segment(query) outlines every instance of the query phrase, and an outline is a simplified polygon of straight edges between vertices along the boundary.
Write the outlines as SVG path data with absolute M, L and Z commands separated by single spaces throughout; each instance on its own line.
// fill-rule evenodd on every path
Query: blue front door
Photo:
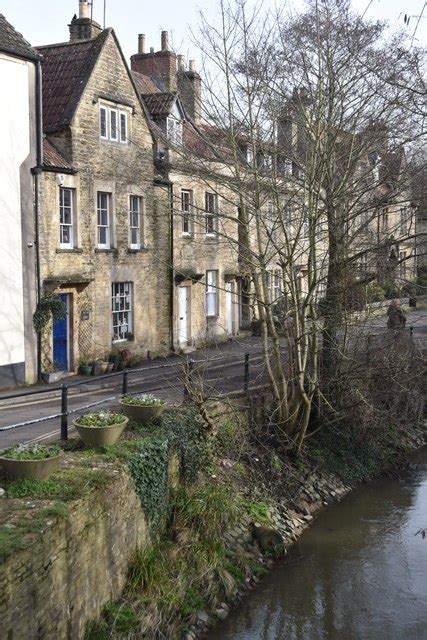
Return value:
M 68 371 L 69 367 L 69 359 L 68 355 L 69 351 L 69 296 L 65 294 L 62 294 L 58 296 L 63 302 L 66 305 L 67 313 L 65 318 L 53 321 L 53 360 L 55 365 L 59 370 Z

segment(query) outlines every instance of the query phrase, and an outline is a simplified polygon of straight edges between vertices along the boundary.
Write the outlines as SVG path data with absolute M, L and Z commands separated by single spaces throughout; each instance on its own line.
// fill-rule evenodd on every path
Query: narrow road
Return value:
M 169 402 L 179 402 L 183 396 L 184 378 L 183 366 L 188 358 L 195 361 L 194 370 L 195 379 L 203 380 L 205 392 L 210 395 L 242 390 L 244 381 L 244 357 L 247 352 L 250 356 L 249 385 L 253 387 L 266 381 L 262 364 L 260 338 L 245 336 L 226 343 L 195 351 L 187 355 L 171 356 L 146 362 L 136 370 L 128 369 L 128 389 L 129 393 L 150 392 Z M 31 391 L 47 390 L 37 395 L 4 399 L 4 397 L 21 391 L 0 393 L 0 450 L 8 447 L 15 443 L 58 438 L 60 434 L 61 391 L 59 386 L 35 385 Z M 68 409 L 70 426 L 74 417 L 88 410 L 88 405 L 94 405 L 93 410 L 104 408 L 118 408 L 118 400 L 121 396 L 123 375 L 85 378 L 81 376 L 73 376 L 62 381 L 69 385 Z M 407 327 L 413 327 L 414 340 L 427 346 L 427 311 L 420 310 L 408 314 Z M 380 333 L 385 330 L 386 318 L 375 318 L 364 326 L 355 326 L 351 331 L 360 336 L 365 336 L 369 333 Z M 7 426 L 41 419 L 38 423 L 5 430 Z

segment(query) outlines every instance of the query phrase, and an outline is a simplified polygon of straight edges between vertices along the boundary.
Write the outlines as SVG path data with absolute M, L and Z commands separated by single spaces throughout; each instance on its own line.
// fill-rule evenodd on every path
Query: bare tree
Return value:
M 198 131 L 215 154 L 209 159 L 182 153 L 181 170 L 194 173 L 221 196 L 218 234 L 239 253 L 241 272 L 251 280 L 266 369 L 274 402 L 274 421 L 280 446 L 299 452 L 306 435 L 314 398 L 321 391 L 332 408 L 346 357 L 347 321 L 355 294 L 371 282 L 394 280 L 399 262 L 411 261 L 409 279 L 414 271 L 413 239 L 415 234 L 408 190 L 412 160 L 407 154 L 423 134 L 424 114 L 420 51 L 408 48 L 401 34 L 386 40 L 384 24 L 367 22 L 351 11 L 349 0 L 308 0 L 305 12 L 288 17 L 255 8 L 250 11 L 244 0 L 231 4 L 220 1 L 220 24 L 212 25 L 202 18 L 200 46 L 205 56 L 204 123 Z M 322 338 L 322 369 L 319 365 L 320 334 Z M 287 343 L 286 358 L 282 346 L 282 335 Z M 230 222 L 238 232 L 230 235 Z

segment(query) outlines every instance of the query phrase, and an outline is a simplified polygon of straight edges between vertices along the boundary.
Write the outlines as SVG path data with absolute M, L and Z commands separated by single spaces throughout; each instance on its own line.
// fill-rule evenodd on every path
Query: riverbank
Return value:
M 310 440 L 301 458 L 294 460 L 280 453 L 274 442 L 259 435 L 257 428 L 264 429 L 261 415 L 254 425 L 243 400 L 211 403 L 207 407 L 209 421 L 202 419 L 194 407 L 175 407 L 164 413 L 160 424 L 147 427 L 132 423 L 118 444 L 100 451 L 86 450 L 76 438 L 66 445 L 61 470 L 47 481 L 2 481 L 3 496 L 0 502 L 0 631 L 26 634 L 28 638 L 84 638 L 88 640 L 159 638 L 194 640 L 223 619 L 272 567 L 278 554 L 277 531 L 289 549 L 325 505 L 338 501 L 360 482 L 381 472 L 403 464 L 408 451 L 421 445 L 425 435 L 417 427 L 403 433 L 390 428 L 379 441 L 354 442 L 323 437 Z M 19 623 L 14 612 L 20 610 Z
M 280 533 L 286 550 L 290 548 L 314 521 L 318 513 L 329 504 L 339 501 L 358 484 L 381 473 L 390 472 L 402 466 L 408 453 L 424 443 L 424 431 L 414 428 L 412 432 L 391 437 L 388 448 L 381 451 L 366 450 L 366 468 L 362 467 L 363 449 L 359 445 L 358 456 L 347 451 L 348 459 L 342 464 L 345 451 L 339 447 L 331 448 L 328 439 L 313 441 L 302 460 L 293 461 L 277 452 L 276 448 L 251 437 L 244 412 L 230 405 L 216 405 L 211 414 L 216 429 L 207 436 L 208 447 L 196 465 L 199 470 L 196 483 L 185 482 L 169 494 L 169 516 L 166 529 L 156 538 L 152 548 L 137 555 L 131 565 L 127 584 L 120 599 L 105 608 L 102 619 L 93 624 L 87 634 L 87 640 L 105 640 L 113 638 L 181 638 L 188 640 L 203 637 L 209 628 L 221 623 L 246 595 L 275 564 L 275 550 L 270 543 L 273 530 Z M 341 469 L 342 475 L 331 472 L 330 468 Z

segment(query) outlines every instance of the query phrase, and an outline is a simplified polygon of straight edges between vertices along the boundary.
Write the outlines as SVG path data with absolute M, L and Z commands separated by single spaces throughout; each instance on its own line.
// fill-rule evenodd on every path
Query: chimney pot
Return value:
M 161 50 L 164 51 L 168 51 L 169 49 L 168 36 L 168 32 L 166 31 L 162 31 L 161 36 Z
M 79 18 L 81 19 L 85 19 L 90 18 L 90 5 L 88 1 L 89 0 L 79 0 Z
M 184 71 L 185 69 L 185 56 L 183 55 L 178 55 L 178 71 Z
M 196 72 L 196 65 L 195 60 L 190 60 L 189 63 L 189 71 L 194 72 Z
M 150 47 L 150 54 L 154 54 L 154 47 Z
M 144 54 L 145 52 L 145 34 L 139 34 L 138 37 L 138 53 L 140 54 Z

